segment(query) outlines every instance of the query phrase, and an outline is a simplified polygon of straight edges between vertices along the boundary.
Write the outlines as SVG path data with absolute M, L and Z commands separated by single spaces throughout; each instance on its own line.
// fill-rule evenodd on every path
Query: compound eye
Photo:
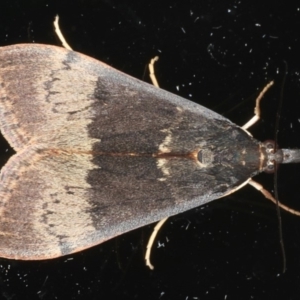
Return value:
M 273 161 L 272 163 L 270 163 L 265 167 L 264 172 L 271 174 L 274 173 L 275 169 Z
M 267 152 L 270 153 L 274 153 L 275 149 L 275 142 L 272 140 L 267 140 L 263 142 L 263 143 L 265 147 Z

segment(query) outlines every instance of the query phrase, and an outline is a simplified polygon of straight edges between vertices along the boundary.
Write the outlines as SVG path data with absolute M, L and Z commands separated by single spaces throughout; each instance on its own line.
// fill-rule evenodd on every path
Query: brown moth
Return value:
M 281 150 L 274 154 L 269 148 L 269 144 L 257 141 L 244 130 L 220 115 L 204 107 L 126 75 L 94 59 L 78 53 L 50 45 L 22 44 L 0 48 L 0 130 L 16 152 L 1 170 L 0 189 L 0 257 L 29 260 L 54 258 L 76 252 L 100 243 L 131 230 L 198 206 L 219 198 L 235 190 L 252 177 L 270 167 L 273 160 L 289 162 L 297 153 L 291 150 Z

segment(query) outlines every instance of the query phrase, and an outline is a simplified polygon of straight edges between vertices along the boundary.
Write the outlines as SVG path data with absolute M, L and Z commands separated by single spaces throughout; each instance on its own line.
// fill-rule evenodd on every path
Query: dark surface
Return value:
M 241 126 L 252 116 L 255 96 L 269 80 L 275 80 L 275 85 L 262 102 L 262 120 L 250 130 L 256 138 L 262 140 L 274 138 L 274 122 L 286 64 L 288 69 L 284 91 L 284 100 L 279 133 L 279 145 L 283 147 L 300 147 L 299 128 L 300 67 L 299 52 L 300 8 L 281 1 L 268 6 L 247 1 L 230 4 L 212 0 L 202 4 L 197 1 L 144 1 L 95 1 L 64 1 L 65 5 L 50 3 L 46 1 L 6 1 L 0 3 L 0 45 L 29 42 L 59 44 L 52 30 L 52 21 L 56 13 L 60 13 L 62 29 L 67 39 L 74 49 L 101 60 L 122 71 L 140 79 L 148 80 L 144 73 L 146 63 L 155 55 L 160 55 L 156 70 L 161 87 L 184 97 L 198 102 L 222 114 Z M 27 262 L 0 260 L 0 299 L 229 299 L 299 299 L 300 248 L 299 235 L 300 218 L 282 212 L 283 231 L 287 260 L 287 272 L 282 274 L 282 259 L 278 237 L 278 222 L 274 206 L 250 186 L 228 197 L 170 219 L 159 234 L 153 253 L 154 272 L 144 266 L 143 257 L 147 241 L 153 226 L 145 227 L 78 254 L 50 261 Z M 279 192 L 281 200 L 290 206 L 299 208 L 299 165 L 279 167 Z M 271 191 L 273 176 L 262 174 L 255 179 Z M 12 152 L 4 140 L 1 144 L 1 162 L 4 163 Z

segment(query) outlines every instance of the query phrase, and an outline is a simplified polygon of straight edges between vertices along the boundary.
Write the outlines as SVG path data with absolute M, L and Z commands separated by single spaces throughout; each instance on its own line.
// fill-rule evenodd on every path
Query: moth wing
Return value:
M 90 247 L 122 233 L 216 199 L 250 176 L 252 169 L 241 176 L 231 175 L 232 166 L 222 165 L 214 166 L 210 149 L 222 145 L 226 130 L 232 130 L 244 138 L 246 134 L 226 119 L 203 107 L 134 79 L 86 56 L 57 47 L 33 44 L 29 45 L 18 45 L 0 48 L 0 125 L 2 133 L 17 152 L 1 171 L 0 196 L 0 256 L 19 259 L 46 259 L 68 254 Z M 237 136 L 233 134 L 226 143 L 232 146 Z M 205 151 L 204 159 L 200 162 L 198 154 Z M 252 143 L 251 137 L 246 137 L 246 143 Z

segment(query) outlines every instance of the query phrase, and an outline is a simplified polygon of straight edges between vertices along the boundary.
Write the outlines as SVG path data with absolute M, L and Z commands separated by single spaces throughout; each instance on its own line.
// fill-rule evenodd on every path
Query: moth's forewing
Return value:
M 25 44 L 0 48 L 0 124 L 2 133 L 18 154 L 12 156 L 1 172 L 0 191 L 0 256 L 19 259 L 46 259 L 68 254 L 87 248 L 130 230 L 203 204 L 218 198 L 240 184 L 259 170 L 259 144 L 237 126 L 221 116 L 201 106 L 140 81 L 84 55 L 49 45 Z

